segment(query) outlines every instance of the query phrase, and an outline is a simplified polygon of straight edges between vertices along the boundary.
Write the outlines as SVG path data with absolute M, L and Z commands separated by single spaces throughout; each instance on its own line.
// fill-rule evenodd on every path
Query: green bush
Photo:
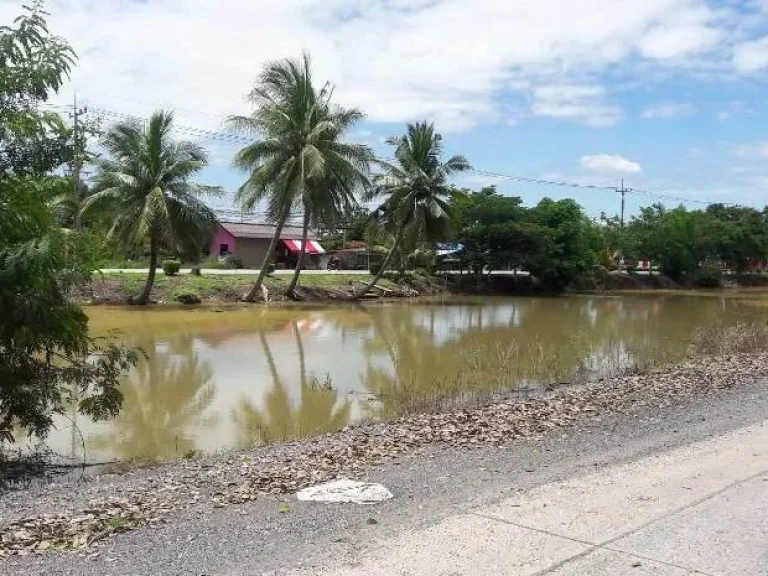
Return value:
M 231 269 L 243 269 L 244 265 L 242 259 L 234 255 L 230 254 L 225 257 L 224 262 L 226 268 Z
M 274 273 L 276 269 L 276 265 L 273 263 L 269 263 L 267 266 L 267 274 L 268 276 L 272 276 Z
M 208 257 L 199 264 L 200 269 L 222 269 L 226 268 L 225 264 L 219 261 L 218 257 Z
M 162 268 L 166 276 L 176 276 L 179 272 L 181 268 L 181 262 L 176 259 L 167 259 L 162 262 Z
M 369 270 L 372 275 L 374 275 L 378 274 L 381 269 L 383 262 L 384 261 L 372 260 L 369 265 Z
M 719 265 L 713 264 L 705 264 L 696 271 L 694 275 L 694 283 L 697 287 L 708 288 L 716 288 L 721 286 L 722 282 L 722 271 Z
M 407 259 L 407 265 L 410 269 L 423 270 L 429 272 L 434 270 L 435 253 L 430 250 L 419 249 L 410 254 Z

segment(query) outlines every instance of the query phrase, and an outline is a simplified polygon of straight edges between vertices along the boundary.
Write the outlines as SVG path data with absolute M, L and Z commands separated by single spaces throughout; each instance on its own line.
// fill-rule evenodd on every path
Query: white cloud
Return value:
M 598 173 L 638 173 L 642 171 L 641 165 L 622 156 L 609 154 L 598 154 L 594 155 L 581 156 L 580 163 L 581 167 L 587 170 Z
M 661 119 L 690 116 L 698 110 L 693 104 L 689 103 L 663 102 L 646 109 L 642 112 L 642 117 L 649 119 Z
M 764 140 L 756 142 L 741 144 L 734 149 L 734 155 L 744 158 L 759 159 L 768 159 L 768 140 Z
M 738 71 L 746 73 L 751 73 L 756 72 L 768 67 L 768 36 L 761 39 L 754 41 L 745 42 L 737 46 L 734 51 L 733 60 L 735 66 Z
M 717 120 L 722 121 L 728 120 L 729 119 L 731 115 L 729 112 L 725 111 L 721 111 L 716 114 L 716 116 Z
M 620 121 L 622 117 L 621 107 L 605 102 L 605 89 L 597 85 L 576 85 L 554 84 L 534 89 L 532 111 L 533 115 L 575 120 L 594 127 L 614 125 Z
M 443 131 L 472 129 L 477 123 L 504 120 L 503 95 L 510 91 L 533 96 L 532 114 L 579 121 L 593 126 L 617 123 L 622 116 L 600 78 L 603 72 L 620 70 L 630 76 L 656 66 L 689 68 L 702 60 L 726 60 L 730 21 L 721 10 L 710 9 L 706 0 L 648 0 L 630 3 L 607 0 L 518 0 L 512 3 L 493 0 L 283 0 L 276 2 L 245 0 L 80 0 L 49 0 L 52 30 L 72 40 L 81 58 L 72 78 L 72 87 L 93 104 L 144 114 L 157 105 L 174 105 L 185 121 L 214 128 L 225 114 L 244 109 L 243 97 L 266 60 L 298 55 L 303 47 L 313 54 L 318 80 L 330 79 L 337 85 L 336 96 L 342 103 L 361 107 L 373 122 L 397 122 L 432 117 Z M 557 84 L 564 86 L 598 85 L 601 93 L 575 92 L 546 97 L 546 90 Z M 0 1 L 0 21 L 8 22 L 18 13 L 18 2 Z M 742 56 L 735 59 L 737 67 L 755 66 Z

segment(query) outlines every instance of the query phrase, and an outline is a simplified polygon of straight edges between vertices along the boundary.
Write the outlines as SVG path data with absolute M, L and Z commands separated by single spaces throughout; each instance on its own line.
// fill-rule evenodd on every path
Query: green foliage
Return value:
M 274 263 L 269 263 L 267 266 L 267 274 L 268 276 L 272 276 L 274 273 L 276 269 L 276 267 Z
M 522 269 L 530 271 L 549 289 L 561 291 L 587 273 L 596 262 L 597 250 L 592 224 L 587 220 L 577 203 L 571 200 L 553 201 L 545 198 L 534 208 L 523 207 L 520 198 L 501 196 L 492 186 L 475 193 L 462 192 L 453 198 L 454 216 L 458 228 L 456 241 L 464 246 L 461 256 L 465 264 L 477 275 L 487 270 L 510 269 Z
M 65 41 L 49 34 L 41 1 L 37 1 L 25 8 L 23 14 L 10 26 L 0 26 L 0 143 L 0 173 L 19 177 L 43 175 L 71 160 L 73 152 L 71 134 L 58 114 L 39 110 L 38 104 L 47 100 L 51 92 L 57 92 L 67 77 L 75 60 L 74 51 Z
M 393 235 L 390 250 L 375 278 L 357 296 L 363 295 L 375 284 L 383 269 L 387 268 L 393 256 L 398 253 L 404 256 L 423 245 L 431 247 L 434 243 L 448 239 L 452 233 L 453 216 L 449 200 L 455 193 L 447 181 L 454 174 L 471 168 L 468 162 L 463 156 L 456 155 L 443 162 L 443 137 L 436 132 L 433 124 L 423 122 L 408 125 L 407 133 L 399 137 L 390 138 L 387 143 L 394 147 L 395 163 L 381 163 L 386 171 L 374 179 L 374 186 L 366 195 L 367 201 L 383 195 L 384 201 L 372 216 L 378 225 Z M 405 263 L 401 258 L 401 270 Z
M 710 263 L 702 266 L 695 272 L 694 278 L 694 282 L 696 286 L 704 288 L 717 288 L 721 286 L 723 277 L 722 270 L 719 265 Z
M 113 416 L 119 410 L 122 396 L 117 386 L 121 373 L 136 361 L 136 352 L 90 339 L 87 333 L 87 318 L 81 309 L 67 302 L 66 295 L 71 286 L 88 278 L 96 254 L 89 248 L 89 238 L 77 232 L 62 232 L 55 224 L 52 202 L 71 182 L 57 175 L 74 154 L 70 136 L 61 118 L 54 114 L 38 112 L 37 105 L 60 87 L 74 61 L 74 54 L 66 42 L 48 34 L 41 3 L 37 2 L 11 27 L 0 27 L 0 442 L 13 440 L 12 430 L 21 425 L 29 435 L 45 436 L 52 425 L 52 416 L 76 408 L 95 419 Z
M 424 249 L 417 249 L 407 256 L 408 269 L 427 270 L 434 270 L 435 254 L 434 250 Z
M 596 263 L 596 254 L 592 241 L 592 227 L 579 205 L 572 198 L 556 201 L 545 198 L 535 207 L 530 210 L 529 214 L 533 224 L 532 230 L 537 230 L 541 240 L 538 251 L 531 257 L 527 258 L 527 269 L 547 287 L 557 290 L 563 290 L 570 284 L 589 272 Z
M 206 194 L 219 195 L 221 189 L 192 183 L 191 178 L 207 165 L 207 154 L 200 146 L 190 142 L 175 142 L 171 138 L 174 117 L 172 112 L 160 111 L 153 114 L 146 127 L 134 122 L 119 123 L 109 131 L 103 142 L 109 157 L 97 160 L 97 171 L 94 181 L 94 193 L 84 202 L 83 213 L 87 213 L 95 207 L 109 210 L 113 216 L 107 239 L 116 241 L 123 246 L 149 245 L 150 271 L 142 293 L 132 302 L 144 305 L 148 300 L 154 280 L 154 272 L 159 253 L 163 249 L 180 254 L 192 261 L 197 260 L 204 244 L 208 241 L 217 221 L 215 214 L 199 197 Z
M 343 248 L 346 243 L 354 241 L 365 241 L 367 233 L 371 225 L 371 213 L 369 209 L 364 206 L 355 206 L 335 222 L 325 226 L 322 232 L 320 239 L 323 246 L 329 251 Z
M 236 201 L 242 210 L 251 212 L 262 202 L 266 202 L 266 215 L 268 220 L 277 224 L 276 231 L 257 280 L 249 296 L 253 298 L 258 291 L 283 226 L 293 207 L 300 206 L 304 213 L 304 232 L 311 225 L 328 227 L 353 210 L 357 202 L 353 193 L 368 185 L 369 165 L 373 158 L 371 150 L 365 145 L 347 143 L 342 140 L 352 127 L 364 117 L 358 109 L 346 109 L 332 103 L 333 87 L 327 83 L 318 90 L 314 84 L 309 57 L 305 53 L 301 60 L 287 59 L 267 64 L 250 96 L 255 111 L 249 116 L 232 116 L 228 123 L 234 131 L 260 136 L 258 140 L 239 151 L 234 158 L 235 166 L 248 173 L 249 177 L 237 191 Z M 302 252 L 288 293 L 295 287 L 301 267 Z
M 11 440 L 14 426 L 23 426 L 29 434 L 45 437 L 52 424 L 52 415 L 64 413 L 71 402 L 75 402 L 81 411 L 95 419 L 113 416 L 118 412 L 122 398 L 118 385 L 121 373 L 136 360 L 136 352 L 123 350 L 112 344 L 101 345 L 87 337 L 87 317 L 78 307 L 67 303 L 63 294 L 60 278 L 65 265 L 64 240 L 57 238 L 58 250 L 49 240 L 30 242 L 14 252 L 0 250 L 0 358 L 0 440 Z
M 176 276 L 179 272 L 181 268 L 181 261 L 177 259 L 167 259 L 162 262 L 162 268 L 166 276 Z
M 641 210 L 639 215 L 631 220 L 626 227 L 616 234 L 616 242 L 629 260 L 648 258 L 658 265 L 663 273 L 680 283 L 696 283 L 697 272 L 701 262 L 721 262 L 738 272 L 746 270 L 750 260 L 762 260 L 768 253 L 768 232 L 763 215 L 754 209 L 713 205 L 704 210 L 688 211 L 683 206 L 669 210 L 658 204 Z
M 383 271 L 383 260 L 371 260 L 369 267 L 369 270 L 372 275 L 376 276 L 380 275 Z
M 225 268 L 230 269 L 244 269 L 244 264 L 241 258 L 232 254 L 228 254 L 224 259 Z

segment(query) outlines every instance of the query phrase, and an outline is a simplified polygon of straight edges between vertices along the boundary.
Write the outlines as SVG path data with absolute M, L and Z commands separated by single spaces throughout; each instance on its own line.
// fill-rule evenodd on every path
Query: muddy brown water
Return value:
M 557 298 L 460 298 L 352 306 L 295 306 L 181 309 L 97 307 L 88 309 L 92 334 L 104 335 L 114 331 L 122 341 L 141 347 L 148 356 L 120 384 L 125 398 L 122 413 L 112 421 L 95 423 L 75 413 L 59 419 L 46 444 L 53 452 L 74 461 L 166 461 L 229 448 L 246 447 L 332 431 L 362 419 L 391 417 L 427 407 L 437 398 L 464 394 L 482 396 L 502 390 L 532 390 L 547 384 L 612 375 L 635 365 L 643 366 L 682 358 L 696 329 L 768 314 L 768 292 L 708 293 L 696 294 L 637 294 L 614 296 L 573 296 Z

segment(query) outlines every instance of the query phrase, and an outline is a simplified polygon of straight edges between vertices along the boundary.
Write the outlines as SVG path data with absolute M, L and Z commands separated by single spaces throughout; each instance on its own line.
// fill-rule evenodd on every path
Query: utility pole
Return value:
M 77 210 L 74 216 L 74 224 L 75 230 L 79 230 L 81 226 L 80 217 L 80 184 L 81 174 L 85 151 L 84 148 L 84 141 L 80 129 L 79 116 L 87 112 L 87 108 L 78 108 L 76 91 L 75 90 L 73 102 L 73 111 L 72 115 L 73 121 L 73 146 L 74 150 L 73 157 L 73 175 L 72 173 L 74 192 L 74 198 L 77 203 Z
M 630 187 L 629 189 L 624 187 L 624 180 L 622 177 L 621 182 L 621 188 L 616 190 L 621 194 L 621 204 L 620 221 L 620 225 L 622 229 L 624 227 L 625 217 L 625 196 L 627 192 L 631 192 L 632 189 Z

